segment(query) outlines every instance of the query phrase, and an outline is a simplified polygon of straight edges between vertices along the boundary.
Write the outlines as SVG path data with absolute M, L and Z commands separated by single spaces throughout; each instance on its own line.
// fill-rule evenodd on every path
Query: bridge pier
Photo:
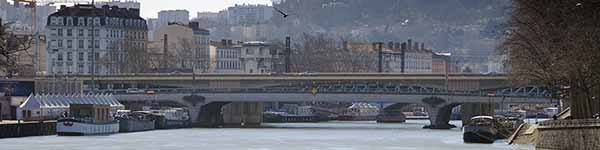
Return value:
M 402 109 L 407 106 L 411 104 L 408 103 L 398 103 L 394 104 L 384 108 L 382 108 L 381 114 L 377 116 L 377 122 L 380 123 L 402 123 L 406 121 L 406 116 L 402 113 Z
M 444 99 L 437 97 L 430 97 L 422 100 L 423 103 L 426 104 L 426 109 L 428 112 L 430 123 L 430 125 L 425 126 L 422 128 L 435 129 L 449 129 L 454 128 L 457 126 L 449 124 L 449 122 L 451 118 L 452 108 L 457 106 L 461 104 L 457 103 L 449 103 Z
M 222 110 L 223 110 L 223 114 L 224 126 L 229 127 L 259 127 L 262 122 L 263 102 L 235 102 L 224 106 Z
M 190 116 L 192 123 L 195 127 L 219 127 L 224 125 L 224 123 L 222 111 L 223 106 L 224 106 L 230 103 L 231 102 L 212 102 L 205 105 L 190 107 Z
M 452 108 L 458 105 L 459 104 L 446 104 L 448 105 L 444 105 L 436 107 L 429 107 L 431 106 L 426 107 L 427 110 L 429 114 L 430 125 L 425 126 L 424 128 L 433 129 L 449 129 L 454 128 L 457 126 L 450 124 L 449 123 L 449 122 L 451 118 Z

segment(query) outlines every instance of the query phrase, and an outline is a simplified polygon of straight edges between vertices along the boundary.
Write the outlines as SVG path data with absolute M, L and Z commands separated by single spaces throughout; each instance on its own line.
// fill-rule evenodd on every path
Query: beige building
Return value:
M 172 69 L 184 71 L 185 70 L 192 70 L 192 59 L 193 53 L 192 49 L 194 48 L 193 39 L 193 30 L 186 25 L 180 24 L 170 24 L 168 25 L 159 27 L 155 32 L 154 37 L 154 41 L 152 41 L 149 50 L 150 53 L 153 57 L 153 61 L 151 64 L 151 68 L 167 71 L 171 71 Z
M 33 40 L 26 51 L 17 52 L 14 56 L 17 67 L 17 73 L 21 75 L 29 75 L 42 74 L 46 73 L 47 69 L 46 64 L 46 46 L 45 35 L 40 35 L 39 41 Z M 32 34 L 23 34 L 17 33 L 17 36 L 29 36 Z M 36 60 L 36 55 L 38 56 Z M 37 50 L 37 54 L 36 53 Z
M 157 29 L 154 34 L 154 41 L 152 41 L 149 50 L 153 60 L 150 67 L 161 71 L 174 72 L 172 71 L 185 72 L 209 72 L 209 53 L 210 49 L 209 45 L 210 37 L 210 32 L 207 30 L 199 28 L 197 22 L 191 22 L 188 26 L 180 23 L 171 23 L 165 26 L 162 26 Z

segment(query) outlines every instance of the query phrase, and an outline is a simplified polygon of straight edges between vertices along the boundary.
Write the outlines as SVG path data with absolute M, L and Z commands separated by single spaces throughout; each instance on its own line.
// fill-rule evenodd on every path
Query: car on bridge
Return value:
M 126 91 L 126 93 L 135 94 L 144 93 L 145 91 L 146 90 L 135 88 L 128 88 Z

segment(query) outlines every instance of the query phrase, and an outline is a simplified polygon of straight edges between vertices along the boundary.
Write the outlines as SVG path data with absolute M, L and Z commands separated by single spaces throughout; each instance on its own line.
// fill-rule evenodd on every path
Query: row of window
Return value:
M 92 61 L 93 57 L 91 52 L 67 52 L 65 53 L 61 52 L 57 52 L 56 54 L 56 58 L 55 60 L 59 62 L 64 61 L 73 61 L 75 57 L 79 62 L 89 61 Z M 96 52 L 96 59 L 97 61 L 99 57 L 99 53 L 97 52 Z M 66 58 L 63 56 L 66 55 Z
M 106 31 L 105 37 L 110 38 L 130 38 L 138 40 L 142 40 L 146 39 L 146 35 L 144 34 L 145 32 L 132 31 L 128 33 L 129 36 L 126 35 L 124 31 L 120 30 L 113 30 L 87 29 L 87 35 L 85 31 L 85 29 L 72 29 L 53 28 L 51 31 L 50 35 L 53 36 L 64 37 L 62 36 L 69 37 L 92 37 L 93 34 L 96 37 L 100 37 L 101 33 L 101 31 Z
M 269 50 L 264 48 L 260 48 L 258 52 L 258 55 L 269 55 Z M 254 50 L 256 49 L 246 48 L 245 51 L 246 52 L 245 55 L 254 55 L 256 51 Z
M 76 48 L 80 49 L 85 49 L 87 44 L 87 48 L 92 48 L 92 45 L 94 45 L 94 48 L 100 48 L 100 41 L 98 40 L 93 40 L 95 41 L 89 40 L 88 39 L 86 44 L 85 40 L 77 40 L 76 47 L 75 46 L 74 40 L 53 40 L 49 41 L 48 45 L 50 45 L 50 47 L 54 47 L 72 49 Z M 66 42 L 66 43 L 63 42 L 67 41 Z
M 71 37 L 86 37 L 85 30 L 83 29 L 76 29 L 78 30 L 70 29 L 65 29 L 57 28 L 59 29 L 53 28 L 51 31 L 50 35 L 53 36 L 64 37 L 62 36 Z M 99 37 L 100 35 L 100 31 L 99 29 L 95 29 L 94 32 L 92 29 L 88 29 L 87 32 L 87 37 L 92 37 L 92 36 L 95 32 L 95 37 Z M 75 36 L 75 31 L 77 31 L 77 36 Z
M 51 68 L 50 67 L 50 72 L 53 73 L 63 74 L 64 73 L 71 74 L 75 73 L 84 74 L 84 73 L 91 74 L 92 69 L 91 68 L 91 63 L 77 63 L 77 67 L 75 68 L 73 67 L 74 63 L 70 62 L 65 63 L 61 62 L 55 62 Z M 97 73 L 100 71 L 98 70 L 94 71 Z
M 217 69 L 226 69 L 230 70 L 235 69 L 240 69 L 241 67 L 241 62 L 237 61 L 218 61 L 217 64 Z
M 68 17 L 56 16 L 52 16 L 50 19 L 50 25 L 54 25 L 75 26 L 92 26 L 92 21 L 94 26 L 100 26 L 101 24 L 101 18 L 99 17 Z M 143 20 L 139 19 L 132 19 L 112 18 L 103 17 L 105 20 L 105 24 L 111 26 L 122 26 L 141 27 L 145 27 L 147 23 Z M 77 23 L 74 22 L 75 18 L 77 21 Z
M 217 58 L 230 58 L 234 59 L 239 58 L 239 52 L 234 50 L 221 50 L 217 51 Z

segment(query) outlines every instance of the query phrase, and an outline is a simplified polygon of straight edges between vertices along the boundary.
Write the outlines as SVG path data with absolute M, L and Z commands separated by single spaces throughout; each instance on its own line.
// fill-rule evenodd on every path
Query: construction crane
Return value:
M 40 51 L 39 48 L 40 36 L 37 30 L 37 6 L 41 4 L 46 6 L 51 5 L 58 3 L 66 3 L 70 4 L 83 3 L 89 3 L 89 1 L 87 0 L 14 0 L 14 5 L 17 6 L 21 3 L 26 3 L 25 7 L 31 8 L 32 17 L 30 18 L 32 19 L 31 24 L 31 34 L 35 41 L 35 51 L 33 61 L 34 59 L 34 68 L 36 73 L 40 71 L 41 71 L 39 64 L 39 55 Z M 94 2 L 94 0 L 92 0 L 92 5 Z

